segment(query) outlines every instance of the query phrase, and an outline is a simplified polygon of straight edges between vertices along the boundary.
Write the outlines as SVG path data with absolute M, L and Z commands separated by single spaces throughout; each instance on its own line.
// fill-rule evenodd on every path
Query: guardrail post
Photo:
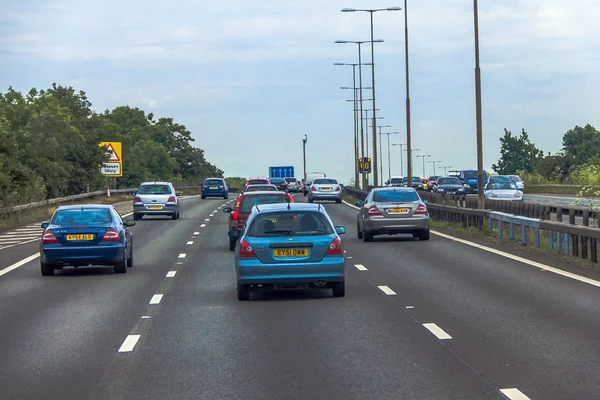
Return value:
M 498 222 L 498 238 L 502 239 L 503 237 L 503 223 L 501 219 L 499 219 Z
M 569 224 L 571 225 L 575 225 L 575 210 L 574 208 L 570 208 L 569 211 Z
M 509 229 L 509 237 L 512 241 L 513 240 L 515 239 L 514 234 L 514 216 L 510 218 Z
M 527 226 L 524 224 L 522 224 L 521 227 L 522 245 L 527 245 L 527 236 L 526 238 L 527 230 Z
M 587 209 L 583 211 L 583 226 L 589 226 L 589 219 L 590 211 Z
M 563 221 L 563 212 L 562 207 L 558 206 L 556 208 L 556 221 L 562 223 Z
M 581 236 L 581 255 L 583 259 L 586 259 L 588 256 L 587 246 L 588 238 L 584 236 Z
M 579 255 L 579 237 L 576 235 L 571 235 L 572 241 L 572 255 L 578 257 Z
M 554 232 L 552 231 L 548 231 L 548 249 L 551 253 L 553 251 L 554 245 Z
M 595 238 L 590 238 L 591 255 L 591 259 L 592 263 L 597 263 L 597 239 Z
M 537 226 L 533 229 L 535 229 L 534 234 L 535 232 L 535 246 L 536 248 L 540 248 L 541 244 L 540 243 L 540 230 L 538 226 Z
M 566 233 L 564 235 L 564 253 L 565 255 L 569 255 L 569 235 L 570 234 Z
M 488 225 L 490 232 L 493 232 L 493 220 L 491 214 L 488 219 Z
M 545 205 L 547 206 L 544 206 L 544 220 L 551 220 L 551 209 L 549 205 Z
M 560 254 L 562 251 L 562 236 L 561 232 L 556 232 L 557 248 L 558 253 Z

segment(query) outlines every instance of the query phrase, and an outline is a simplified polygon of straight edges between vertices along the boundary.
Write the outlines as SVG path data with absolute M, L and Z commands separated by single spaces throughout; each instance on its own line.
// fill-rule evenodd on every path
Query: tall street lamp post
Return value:
M 379 144 L 379 151 L 378 156 L 381 161 L 383 157 L 382 154 L 382 143 L 380 139 Z M 386 128 L 388 128 L 392 126 L 390 125 L 380 125 L 376 127 L 380 129 L 379 130 L 378 134 L 381 136 L 382 134 L 381 129 L 385 127 Z M 383 162 L 381 162 L 380 165 L 380 172 L 382 187 L 383 185 Z M 381 117 L 376 117 L 379 118 L 383 118 Z
M 407 173 L 409 172 L 414 173 L 411 166 L 410 170 L 408 170 L 408 167 L 413 165 L 413 161 L 415 160 L 412 160 L 413 153 L 420 151 L 420 149 L 411 149 L 409 145 L 407 143 L 407 147 L 405 150 L 407 153 Z M 412 183 L 412 175 L 408 175 L 410 180 L 411 180 Z M 410 155 L 411 158 L 409 158 L 409 153 Z
M 403 146 L 406 146 L 406 144 L 394 143 L 396 144 L 392 144 L 392 146 L 399 146 L 400 148 L 400 175 L 401 177 L 405 176 L 403 174 Z
M 425 177 L 425 158 L 427 157 L 431 157 L 431 155 L 419 155 L 416 157 L 421 157 L 423 161 L 423 172 L 422 170 L 423 175 L 421 176 Z
M 384 11 L 400 11 L 401 7 L 387 7 L 389 8 L 373 9 L 363 9 L 345 8 L 340 11 L 345 12 L 368 12 L 370 15 L 371 51 L 372 77 L 373 109 L 376 109 L 375 97 L 375 82 L 374 59 L 374 38 L 373 15 L 375 12 Z M 376 126 L 376 114 L 374 110 L 373 115 L 373 130 L 372 134 L 373 138 L 373 147 L 375 156 L 373 161 L 374 175 L 374 186 L 378 186 L 378 173 L 377 168 L 378 164 L 378 160 L 376 156 L 377 141 Z
M 360 107 L 361 111 L 360 114 L 362 118 L 363 112 L 363 96 L 362 87 L 363 89 L 362 80 L 362 69 L 361 46 L 364 43 L 371 42 L 372 44 L 375 42 L 383 42 L 383 40 L 378 40 L 374 41 L 372 39 L 369 41 L 348 41 L 338 40 L 334 43 L 342 44 L 349 43 L 353 43 L 358 45 L 358 54 L 359 58 L 358 62 L 359 66 L 359 77 Z M 362 175 L 363 185 L 363 190 L 367 189 L 366 182 L 367 175 L 363 170 L 363 177 Z M 364 133 L 363 128 L 361 122 L 361 146 L 364 150 Z M 364 159 L 364 152 L 362 156 Z M 374 65 L 371 66 L 374 68 Z
M 436 163 L 438 163 L 443 162 L 438 160 L 436 161 L 428 161 L 428 163 L 432 163 L 433 165 L 433 176 L 436 176 Z
M 478 178 L 478 209 L 484 209 L 484 182 L 482 132 L 482 111 L 481 88 L 481 79 L 479 53 L 479 34 L 478 11 L 478 0 L 473 0 L 474 12 L 474 31 L 475 53 L 475 80 L 476 102 L 476 115 L 477 137 L 477 156 Z
M 390 140 L 389 136 L 393 134 L 398 134 L 401 132 L 384 132 L 381 134 L 385 134 L 387 135 L 387 139 L 388 167 L 388 180 L 391 180 L 391 161 L 390 148 L 391 148 L 390 144 Z M 382 179 L 383 181 L 383 176 Z
M 440 167 L 444 169 L 444 176 L 447 176 L 447 170 L 448 168 L 452 168 L 452 166 L 442 166 L 444 167 Z
M 306 167 L 306 150 L 307 136 L 305 133 L 305 136 L 303 140 L 303 162 L 304 178 L 303 185 L 306 180 L 306 174 L 307 176 Z

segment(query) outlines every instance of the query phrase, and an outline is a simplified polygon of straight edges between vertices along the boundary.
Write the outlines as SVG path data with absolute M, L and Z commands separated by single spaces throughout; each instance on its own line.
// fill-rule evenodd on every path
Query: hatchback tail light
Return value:
M 174 203 L 176 202 L 176 198 L 174 196 L 170 196 L 167 201 L 167 203 Z
M 140 197 L 136 196 L 134 199 L 134 203 L 142 203 L 142 201 Z
M 317 189 L 313 186 L 311 186 L 310 190 L 312 191 L 316 191 Z
M 224 187 L 223 186 L 219 186 L 219 189 L 223 189 Z
M 426 206 L 422 204 L 420 204 L 417 208 L 414 214 L 417 215 L 423 215 L 427 214 L 428 211 Z
M 246 240 L 242 240 L 240 244 L 240 248 L 239 257 L 244 258 L 256 258 L 256 254 L 252 247 Z
M 202 189 L 206 189 L 208 187 L 206 185 L 202 185 Z
M 230 219 L 235 221 L 239 219 L 239 211 L 237 209 L 232 212 L 231 211 L 230 218 Z
M 51 230 L 47 230 L 43 235 L 42 240 L 44 244 L 48 244 L 59 243 L 59 241 Z
M 291 194 L 288 193 L 287 196 L 288 196 L 288 200 L 291 204 L 293 202 L 293 198 Z
M 368 209 L 368 215 L 371 216 L 380 216 L 382 215 L 378 208 L 374 205 Z
M 336 237 L 330 244 L 326 253 L 327 256 L 339 256 L 343 254 L 343 252 L 340 237 Z
M 336 186 L 338 187 L 334 190 L 337 192 L 338 192 L 342 189 L 341 188 L 340 186 Z
M 115 242 L 120 240 L 120 234 L 114 229 L 112 228 L 108 228 L 102 239 L 102 242 Z

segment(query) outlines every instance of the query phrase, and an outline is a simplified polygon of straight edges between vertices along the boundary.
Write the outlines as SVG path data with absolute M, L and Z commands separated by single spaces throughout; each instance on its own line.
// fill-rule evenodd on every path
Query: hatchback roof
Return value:
M 414 188 L 410 187 L 398 187 L 395 186 L 391 187 L 382 187 L 374 188 L 371 190 L 375 192 L 382 191 L 416 191 Z
M 146 182 L 142 182 L 140 185 L 140 186 L 145 185 L 157 184 L 172 185 L 172 184 L 173 183 L 169 182 L 153 181 L 150 181 Z
M 84 209 L 112 209 L 113 207 L 112 205 L 100 204 L 84 204 L 82 205 L 66 205 L 60 206 L 56 209 L 58 210 L 65 210 Z
M 258 211 L 261 212 L 286 211 L 288 211 L 288 206 L 290 212 L 295 211 L 316 211 L 320 212 L 325 211 L 325 207 L 321 204 L 309 203 L 275 203 L 277 204 L 272 204 L 258 205 Z

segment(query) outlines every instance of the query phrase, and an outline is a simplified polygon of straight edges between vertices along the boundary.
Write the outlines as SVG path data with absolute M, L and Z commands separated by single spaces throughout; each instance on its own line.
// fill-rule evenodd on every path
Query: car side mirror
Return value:
M 49 226 L 49 222 L 45 222 L 41 224 L 41 228 L 45 229 Z
M 130 227 L 136 225 L 136 222 L 132 220 L 128 220 L 124 222 L 126 227 Z
M 335 226 L 335 230 L 338 235 L 342 235 L 346 233 L 346 228 L 343 226 Z
M 135 192 L 131 195 L 134 196 L 138 195 L 137 194 L 137 192 Z
M 428 204 L 428 200 L 423 200 L 423 202 L 426 206 Z
M 231 207 L 224 207 L 222 211 L 225 213 L 231 213 L 233 211 Z
M 358 201 L 357 201 L 353 204 L 357 207 L 361 207 L 362 206 L 362 202 Z

